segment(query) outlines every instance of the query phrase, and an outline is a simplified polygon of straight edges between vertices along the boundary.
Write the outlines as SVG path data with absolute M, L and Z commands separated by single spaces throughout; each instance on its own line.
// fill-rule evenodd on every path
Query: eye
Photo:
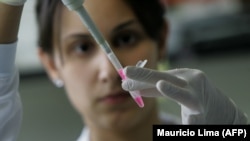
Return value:
M 86 54 L 92 51 L 90 50 L 93 50 L 94 46 L 94 44 L 90 42 L 80 42 L 74 45 L 74 49 L 77 54 Z
M 137 34 L 133 32 L 125 32 L 121 33 L 118 33 L 120 34 L 116 35 L 113 41 L 113 45 L 116 47 L 126 47 L 133 46 L 138 42 L 139 38 L 138 34 Z

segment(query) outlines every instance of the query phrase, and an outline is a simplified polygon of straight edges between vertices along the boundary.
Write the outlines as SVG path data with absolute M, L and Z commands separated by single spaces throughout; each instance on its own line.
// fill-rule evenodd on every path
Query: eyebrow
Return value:
M 92 35 L 88 33 L 74 33 L 76 34 L 72 34 L 64 37 L 63 40 L 66 40 L 72 38 L 82 38 L 89 39 L 93 39 Z M 119 25 L 112 30 L 112 33 L 114 33 L 123 29 L 129 26 L 138 23 L 134 20 L 132 19 L 130 20 L 125 22 Z
M 83 33 L 74 33 L 76 34 L 72 34 L 64 37 L 62 40 L 64 40 L 64 41 L 69 39 L 78 38 L 78 39 L 81 38 L 88 39 L 92 39 L 92 36 L 91 35 L 86 33 L 87 34 Z
M 121 24 L 114 28 L 112 32 L 116 32 L 125 28 L 136 23 L 137 22 L 133 19 L 130 20 L 125 22 Z

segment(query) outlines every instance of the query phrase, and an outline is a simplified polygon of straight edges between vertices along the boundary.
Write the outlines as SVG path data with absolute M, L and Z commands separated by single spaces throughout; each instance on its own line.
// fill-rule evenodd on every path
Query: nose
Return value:
M 105 53 L 99 53 L 101 54 L 100 57 L 99 68 L 99 72 L 98 77 L 100 81 L 104 83 L 109 82 L 117 82 L 117 80 L 121 80 L 121 79 L 118 74 L 114 67 L 110 61 Z

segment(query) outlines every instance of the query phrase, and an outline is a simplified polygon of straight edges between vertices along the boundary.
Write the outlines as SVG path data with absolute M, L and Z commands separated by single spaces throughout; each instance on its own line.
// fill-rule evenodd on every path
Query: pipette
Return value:
M 98 30 L 85 8 L 84 9 L 83 2 L 85 0 L 62 0 L 63 3 L 69 10 L 74 11 L 77 13 L 83 23 L 87 28 L 98 44 L 103 50 L 106 54 L 120 76 L 123 80 L 126 79 L 126 76 L 124 75 L 123 68 L 116 56 L 111 49 L 108 43 L 101 34 Z M 141 96 L 140 97 L 139 91 L 130 91 L 130 94 L 134 100 L 135 100 L 139 107 L 144 107 L 144 103 Z M 137 66 L 142 67 L 145 65 L 146 61 L 142 62 L 138 62 L 137 65 Z

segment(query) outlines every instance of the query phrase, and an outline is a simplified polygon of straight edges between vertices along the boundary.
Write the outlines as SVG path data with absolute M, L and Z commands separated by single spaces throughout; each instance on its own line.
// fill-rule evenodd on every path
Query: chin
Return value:
M 124 131 L 129 130 L 137 126 L 142 120 L 143 119 L 141 110 L 134 110 L 139 108 L 134 108 L 132 109 L 122 110 L 111 113 L 105 117 L 102 121 L 102 125 L 107 129 L 118 131 Z

